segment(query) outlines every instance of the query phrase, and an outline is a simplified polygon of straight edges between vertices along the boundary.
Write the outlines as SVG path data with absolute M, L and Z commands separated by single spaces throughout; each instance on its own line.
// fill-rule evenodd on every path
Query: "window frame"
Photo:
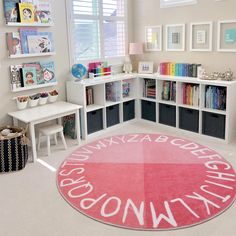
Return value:
M 105 16 L 101 15 L 102 9 L 102 0 L 99 3 L 99 15 L 97 16 L 81 16 L 80 19 L 83 19 L 98 20 L 99 23 L 100 33 L 99 37 L 100 41 L 100 57 L 101 58 L 84 60 L 76 61 L 76 55 L 74 54 L 73 45 L 75 44 L 72 32 L 73 32 L 73 24 L 72 24 L 74 19 L 72 6 L 73 0 L 67 0 L 65 4 L 66 4 L 67 34 L 69 57 L 70 67 L 76 63 L 80 63 L 86 65 L 90 62 L 103 61 L 108 61 L 109 65 L 114 65 L 123 64 L 126 55 L 127 55 L 128 51 L 127 47 L 128 43 L 128 13 L 127 15 L 128 7 L 127 0 L 124 0 L 124 17 L 116 16 Z M 124 21 L 124 29 L 125 39 L 124 37 L 125 55 L 123 56 L 119 56 L 115 57 L 105 58 L 104 41 L 103 27 L 103 23 L 102 23 L 104 19 L 114 20 L 116 22 L 120 21 L 118 20 Z

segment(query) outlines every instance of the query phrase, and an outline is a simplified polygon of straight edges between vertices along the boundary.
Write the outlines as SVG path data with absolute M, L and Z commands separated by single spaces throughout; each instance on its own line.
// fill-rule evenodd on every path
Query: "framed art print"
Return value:
M 143 74 L 149 74 L 153 73 L 153 64 L 155 63 L 148 61 L 141 61 L 143 62 L 139 62 L 138 73 Z
M 145 29 L 145 51 L 162 51 L 162 26 L 160 25 L 156 26 L 146 26 Z
M 170 25 L 166 25 L 166 51 L 184 51 L 185 49 L 185 24 L 174 24 Z
M 191 23 L 190 26 L 190 51 L 212 51 L 212 41 L 213 23 L 211 22 L 202 22 L 198 23 Z
M 223 21 L 219 21 L 218 24 L 218 46 L 217 48 L 219 52 L 236 52 L 236 20 L 227 20 Z

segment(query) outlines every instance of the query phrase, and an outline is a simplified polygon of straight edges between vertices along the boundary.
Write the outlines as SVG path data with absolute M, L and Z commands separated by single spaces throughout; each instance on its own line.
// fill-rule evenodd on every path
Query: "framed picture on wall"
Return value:
M 213 26 L 213 22 L 202 22 L 198 23 L 191 23 L 190 26 L 190 51 L 212 51 L 212 40 Z
M 170 25 L 166 25 L 166 51 L 185 51 L 185 24 L 172 24 Z
M 138 73 L 143 74 L 149 74 L 153 73 L 153 64 L 155 63 L 148 61 L 141 61 L 140 63 L 139 61 Z
M 223 21 L 219 21 L 218 24 L 218 41 L 217 50 L 220 52 L 236 52 L 236 20 L 227 20 Z
M 156 26 L 146 26 L 145 29 L 145 51 L 162 51 L 162 26 L 160 25 Z

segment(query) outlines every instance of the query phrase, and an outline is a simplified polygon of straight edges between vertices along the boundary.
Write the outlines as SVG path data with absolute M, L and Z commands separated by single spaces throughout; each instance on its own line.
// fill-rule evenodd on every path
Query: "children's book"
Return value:
M 41 64 L 38 62 L 34 62 L 30 63 L 23 63 L 23 68 L 30 68 L 32 67 L 36 69 L 36 72 L 37 84 L 43 84 L 44 82 L 44 80 L 42 78 L 42 73 L 43 75 Z
M 20 22 L 25 23 L 34 23 L 34 8 L 33 4 L 28 2 L 23 2 L 25 3 L 20 3 L 18 4 L 19 8 L 20 18 Z
M 6 23 L 11 22 L 17 22 L 19 18 L 18 8 L 17 5 L 20 1 L 18 0 L 4 0 L 4 13 L 6 21 Z
M 10 55 L 22 54 L 21 45 L 20 34 L 17 32 L 9 32 L 11 33 L 6 33 L 7 47 L 9 52 L 9 56 Z
M 55 51 L 54 50 L 54 47 L 53 36 L 52 32 L 38 32 L 37 36 L 38 35 L 44 37 L 45 36 L 49 39 L 51 46 L 51 52 Z
M 43 36 L 39 35 L 31 35 L 27 36 L 28 47 L 29 53 L 44 53 L 51 52 L 52 50 L 52 44 L 48 36 L 47 35 Z
M 54 62 L 52 61 L 50 62 L 42 62 L 40 63 L 42 68 L 42 79 L 44 82 L 45 83 L 49 83 L 56 82 L 55 71 Z
M 53 22 L 52 21 L 52 12 L 51 14 L 52 10 L 51 1 L 49 0 L 36 0 L 35 3 L 36 13 L 38 20 L 38 22 L 45 23 L 45 24 Z
M 37 79 L 36 68 L 32 67 L 26 68 L 28 67 L 23 67 L 22 70 L 24 85 L 24 87 L 35 85 L 37 85 Z
M 22 53 L 24 54 L 28 54 L 29 53 L 28 46 L 27 36 L 32 35 L 37 35 L 37 29 L 32 27 L 33 28 L 28 27 L 26 28 L 20 28 L 19 30 L 21 42 Z
M 10 73 L 11 83 L 11 87 L 13 90 L 17 88 L 23 87 L 22 69 L 22 65 L 11 65 L 10 68 Z

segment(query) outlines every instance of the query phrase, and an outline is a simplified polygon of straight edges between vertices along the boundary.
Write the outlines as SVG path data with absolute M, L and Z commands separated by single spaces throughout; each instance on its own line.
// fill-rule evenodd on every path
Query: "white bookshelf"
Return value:
M 24 91 L 31 90 L 35 89 L 49 87 L 58 85 L 57 84 L 57 82 L 53 82 L 51 83 L 47 83 L 43 84 L 35 85 L 24 87 L 17 88 L 13 89 L 12 90 L 13 93 L 20 92 Z
M 23 58 L 38 57 L 43 57 L 56 55 L 56 52 L 49 52 L 45 53 L 39 53 L 25 54 L 21 54 L 11 55 L 8 57 L 12 59 Z
M 85 91 L 87 86 L 93 86 L 99 93 L 95 103 L 100 105 L 92 107 L 95 109 L 85 109 L 82 113 L 82 122 L 83 138 L 88 138 L 87 125 L 87 116 L 89 112 L 101 109 L 99 112 L 101 117 L 103 117 L 103 126 L 99 131 L 106 129 L 107 107 L 112 106 L 119 106 L 120 114 L 120 126 L 123 122 L 122 118 L 123 112 L 123 107 L 125 102 L 135 101 L 135 119 L 147 120 L 143 118 L 143 112 L 149 112 L 149 110 L 145 108 L 145 103 L 153 109 L 155 119 L 151 122 L 155 125 L 166 126 L 175 129 L 180 129 L 187 132 L 192 132 L 198 135 L 205 136 L 214 140 L 222 141 L 227 143 L 235 139 L 236 139 L 236 109 L 235 105 L 236 95 L 236 81 L 203 80 L 196 78 L 173 76 L 160 76 L 156 74 L 118 74 L 120 75 L 111 76 L 94 80 L 88 79 L 79 82 L 67 81 L 67 100 L 69 101 L 86 107 L 86 98 Z M 227 88 L 226 89 L 226 109 L 224 110 L 210 109 L 205 107 L 205 93 L 207 85 Z M 110 102 L 105 100 L 105 85 L 107 82 L 120 81 L 122 87 L 122 81 L 126 81 L 131 80 L 130 96 L 122 99 L 116 102 Z M 183 83 L 188 83 L 196 85 L 199 87 L 199 105 L 197 106 L 183 104 L 182 97 L 182 90 L 181 88 Z M 163 81 L 169 81 L 176 82 L 176 101 L 162 100 L 161 93 L 162 95 Z M 144 79 L 151 79 L 155 80 L 156 88 L 156 97 L 155 99 L 143 97 L 143 91 Z M 166 116 L 167 121 L 171 115 L 174 121 L 172 125 L 164 124 L 160 122 L 163 120 L 163 110 L 167 109 L 165 116 Z M 211 130 L 208 130 L 211 125 L 214 129 L 214 122 L 216 122 L 215 128 L 213 131 L 222 128 L 221 136 L 217 134 L 210 134 Z M 183 121 L 189 122 L 191 128 L 192 122 L 196 125 L 192 130 L 188 130 Z M 150 114 L 147 114 L 147 118 L 152 112 L 150 109 Z M 145 109 L 142 110 L 143 105 Z
M 36 23 L 38 22 L 33 23 L 29 23 L 13 22 L 9 22 L 5 24 L 10 27 L 50 27 L 54 26 L 54 25 L 53 21 L 52 23 Z

